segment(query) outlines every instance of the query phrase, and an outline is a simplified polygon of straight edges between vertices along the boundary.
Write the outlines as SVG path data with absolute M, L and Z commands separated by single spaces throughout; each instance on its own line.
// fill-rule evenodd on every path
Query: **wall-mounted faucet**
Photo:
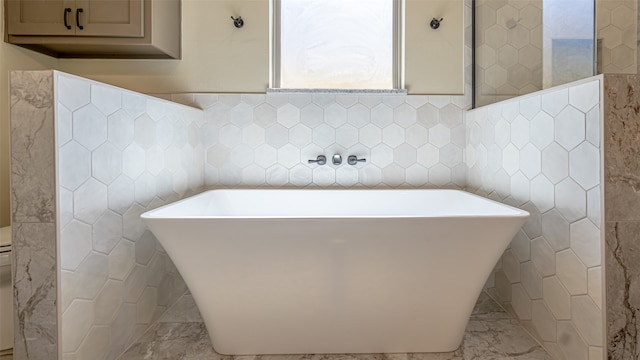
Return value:
M 350 165 L 355 165 L 359 162 L 366 162 L 366 158 L 360 158 L 360 159 L 355 155 L 349 155 L 347 159 L 347 163 Z
M 342 162 L 342 156 L 339 154 L 334 154 L 332 157 L 332 163 L 335 165 L 340 165 Z
M 316 159 L 315 160 L 311 159 L 308 160 L 308 162 L 309 164 L 316 163 L 319 165 L 325 165 L 326 163 L 326 156 L 324 155 L 318 155 Z

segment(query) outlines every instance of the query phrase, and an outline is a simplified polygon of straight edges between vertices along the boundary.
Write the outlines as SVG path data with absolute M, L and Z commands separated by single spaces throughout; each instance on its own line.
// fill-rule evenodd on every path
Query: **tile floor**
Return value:
M 303 355 L 283 355 L 229 356 L 217 354 L 212 347 L 205 327 L 190 295 L 185 295 L 123 355 L 118 359 L 125 360 L 151 359 L 156 360 L 279 360 L 488 360 L 492 359 L 509 360 L 552 360 L 538 343 L 533 340 L 514 319 L 488 296 L 483 293 L 479 298 L 470 320 L 461 347 L 454 352 L 446 353 L 377 354 Z

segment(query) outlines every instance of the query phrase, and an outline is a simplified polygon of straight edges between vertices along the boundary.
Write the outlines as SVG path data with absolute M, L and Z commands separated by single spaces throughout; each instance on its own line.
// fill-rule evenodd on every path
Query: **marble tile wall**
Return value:
M 13 72 L 10 77 L 11 89 L 11 126 L 12 232 L 12 251 L 13 259 L 12 272 L 14 288 L 14 355 L 15 359 L 56 359 L 58 354 L 58 313 L 56 307 L 57 294 L 56 263 L 56 219 L 57 213 L 55 193 L 55 165 L 54 88 L 53 71 L 35 72 Z
M 203 112 L 199 110 L 61 73 L 56 73 L 56 139 L 58 163 L 57 191 L 60 256 L 60 300 L 63 358 L 68 359 L 112 359 L 119 355 L 157 319 L 186 290 L 186 286 L 170 260 L 155 238 L 140 220 L 139 215 L 146 211 L 201 191 L 204 179 L 202 138 Z
M 640 270 L 637 251 L 640 247 L 640 197 L 639 192 L 640 168 L 638 164 L 638 154 L 640 150 L 640 120 L 638 116 L 640 105 L 640 75 L 607 75 L 603 78 L 605 83 L 604 104 L 605 128 L 604 133 L 605 160 L 604 173 L 605 215 L 605 262 L 607 310 L 606 314 L 607 324 L 607 350 L 609 359 L 640 359 L 640 350 L 638 339 L 638 333 L 640 326 L 637 322 L 640 306 Z
M 602 276 L 602 217 L 600 164 L 601 160 L 601 114 L 600 101 L 601 77 L 596 77 L 472 110 L 467 115 L 467 136 L 466 161 L 469 167 L 467 186 L 470 191 L 528 210 L 531 216 L 503 255 L 488 286 L 494 287 L 499 299 L 511 309 L 524 325 L 534 333 L 554 358 L 569 360 L 579 359 L 600 360 L 604 355 Z

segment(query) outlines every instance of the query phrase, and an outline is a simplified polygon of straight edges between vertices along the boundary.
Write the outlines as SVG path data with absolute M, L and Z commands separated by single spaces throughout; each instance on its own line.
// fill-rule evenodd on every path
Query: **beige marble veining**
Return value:
M 11 161 L 13 225 L 13 266 L 12 271 L 14 286 L 14 356 L 18 359 L 57 359 L 57 346 L 58 336 L 56 298 L 57 294 L 56 274 L 55 179 L 54 139 L 53 72 L 49 71 L 40 72 L 12 72 L 11 77 L 11 134 L 12 148 Z
M 640 311 L 640 232 L 640 162 L 638 158 L 640 151 L 640 77 L 636 75 L 605 75 L 604 107 L 605 125 L 604 141 L 605 153 L 604 179 L 605 215 L 605 261 L 607 324 L 607 351 L 608 359 L 615 360 L 640 359 L 640 349 L 638 345 L 640 325 L 637 321 Z

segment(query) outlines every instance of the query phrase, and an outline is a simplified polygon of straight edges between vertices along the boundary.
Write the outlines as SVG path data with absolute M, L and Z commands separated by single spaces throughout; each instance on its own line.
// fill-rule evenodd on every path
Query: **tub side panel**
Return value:
M 149 225 L 175 263 L 197 302 L 217 352 L 228 354 L 384 353 L 403 352 L 443 352 L 455 350 L 459 345 L 474 304 L 495 262 L 521 224 L 521 219 L 422 219 L 202 220 L 149 221 Z M 184 237 L 186 231 L 197 235 Z

